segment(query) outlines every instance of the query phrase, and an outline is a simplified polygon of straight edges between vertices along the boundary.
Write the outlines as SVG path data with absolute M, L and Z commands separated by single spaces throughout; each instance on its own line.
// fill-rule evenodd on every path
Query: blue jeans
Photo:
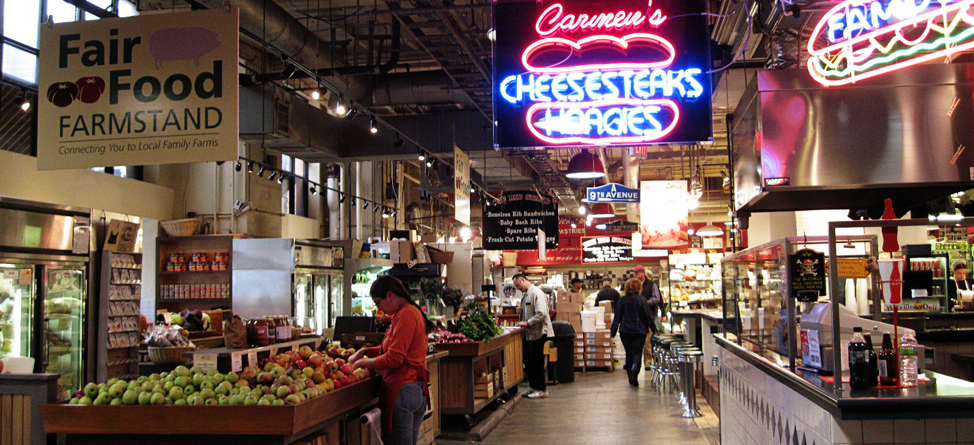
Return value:
M 646 342 L 646 334 L 632 334 L 620 332 L 620 339 L 624 346 L 626 358 L 624 368 L 627 372 L 631 385 L 638 382 L 637 378 L 641 369 L 643 349 Z
M 385 445 L 416 445 L 419 438 L 419 432 L 427 407 L 421 379 L 403 386 L 395 402 L 392 423 L 392 431 Z

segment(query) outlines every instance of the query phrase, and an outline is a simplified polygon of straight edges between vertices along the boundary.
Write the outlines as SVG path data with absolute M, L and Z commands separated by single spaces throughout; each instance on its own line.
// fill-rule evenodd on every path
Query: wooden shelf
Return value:
M 223 271 L 224 270 L 216 271 L 211 270 L 209 271 L 158 271 L 159 276 L 181 276 L 204 275 L 228 275 L 233 272 L 229 270 Z
M 134 302 L 135 306 L 140 306 L 141 296 L 139 290 L 142 284 L 141 280 L 130 282 L 118 282 L 112 281 L 120 275 L 114 271 L 126 271 L 122 277 L 132 280 L 145 271 L 142 267 L 143 257 L 141 253 L 112 252 L 108 251 L 102 253 L 101 270 L 101 281 L 98 314 L 98 339 L 96 375 L 96 381 L 104 382 L 109 379 L 138 374 L 138 343 L 128 346 L 110 347 L 110 336 L 127 337 L 138 336 L 139 327 L 115 330 L 110 329 L 111 319 L 139 317 L 140 313 L 128 314 L 111 314 L 111 305 L 118 302 Z M 135 262 L 117 266 L 118 262 L 112 261 L 118 256 L 130 256 Z M 129 289 L 135 295 L 124 295 L 122 291 Z M 120 296 L 126 296 L 129 298 L 112 298 L 113 293 Z

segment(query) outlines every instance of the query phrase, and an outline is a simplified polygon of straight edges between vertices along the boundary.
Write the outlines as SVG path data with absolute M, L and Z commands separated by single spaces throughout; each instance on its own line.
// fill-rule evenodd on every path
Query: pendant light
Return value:
M 720 228 L 712 224 L 712 221 L 708 221 L 708 224 L 696 230 L 696 235 L 703 237 L 722 236 L 724 231 Z
M 566 177 L 573 179 L 597 179 L 605 176 L 604 167 L 598 156 L 592 153 L 587 150 L 583 150 L 570 160 Z
M 591 212 L 589 216 L 592 218 L 610 218 L 615 217 L 615 213 L 613 208 L 610 204 L 606 203 L 597 203 L 592 206 Z

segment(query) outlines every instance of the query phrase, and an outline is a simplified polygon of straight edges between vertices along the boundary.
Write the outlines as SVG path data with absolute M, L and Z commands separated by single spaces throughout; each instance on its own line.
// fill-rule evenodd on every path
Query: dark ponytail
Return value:
M 370 289 L 370 296 L 374 299 L 381 299 L 386 297 L 387 292 L 391 292 L 396 295 L 402 298 L 408 303 L 419 309 L 423 317 L 426 333 L 434 331 L 436 327 L 434 323 L 428 319 L 425 312 L 409 294 L 407 289 L 401 281 L 394 277 L 389 275 L 381 275 L 376 278 Z

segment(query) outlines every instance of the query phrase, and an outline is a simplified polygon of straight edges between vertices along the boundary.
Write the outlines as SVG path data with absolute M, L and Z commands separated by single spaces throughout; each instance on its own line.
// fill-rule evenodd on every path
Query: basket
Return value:
M 196 233 L 198 227 L 201 221 L 201 218 L 189 218 L 170 221 L 164 221 L 160 223 L 164 230 L 168 236 L 190 236 Z
M 193 351 L 194 347 L 190 346 L 162 347 L 154 347 L 150 346 L 148 349 L 148 354 L 151 361 L 157 364 L 182 364 L 186 362 L 184 355 L 185 353 Z
M 434 248 L 427 246 L 427 250 L 432 263 L 444 264 L 448 264 L 452 262 L 454 256 L 454 252 L 450 251 L 444 251 Z

